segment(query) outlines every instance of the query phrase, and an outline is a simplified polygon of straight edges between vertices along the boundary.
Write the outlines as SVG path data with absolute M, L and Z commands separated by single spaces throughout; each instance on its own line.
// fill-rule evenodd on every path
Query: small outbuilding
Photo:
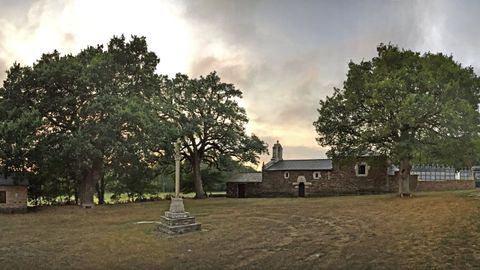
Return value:
M 247 197 L 247 194 L 251 194 L 254 189 L 258 188 L 257 185 L 261 184 L 262 180 L 262 172 L 251 172 L 249 173 L 241 173 L 236 175 L 226 183 L 227 187 L 227 197 L 236 198 L 243 198 Z
M 5 177 L 0 174 L 0 213 L 23 213 L 27 212 L 28 190 L 28 180 L 18 180 L 13 177 Z

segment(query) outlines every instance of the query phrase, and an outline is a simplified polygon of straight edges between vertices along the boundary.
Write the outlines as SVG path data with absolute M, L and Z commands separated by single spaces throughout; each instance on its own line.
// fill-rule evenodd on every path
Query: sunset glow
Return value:
M 52 1 L 48 0 L 16 2 L 6 0 L 9 4 L 0 14 L 0 69 L 5 70 L 15 61 L 29 66 L 44 53 L 57 49 L 62 54 L 75 53 L 89 45 L 104 44 L 114 35 L 135 35 L 146 36 L 150 48 L 162 59 L 156 72 L 172 76 L 179 71 L 193 77 L 207 74 L 215 69 L 224 81 L 234 83 L 244 94 L 240 104 L 246 108 L 250 122 L 247 126 L 247 130 L 259 136 L 271 145 L 278 139 L 284 144 L 286 157 L 299 158 L 323 158 L 326 150 L 317 145 L 312 123 L 315 119 L 319 100 L 333 93 L 333 87 L 342 87 L 349 60 L 358 61 L 372 57 L 378 44 L 390 42 L 413 50 L 453 53 L 459 60 L 477 68 L 480 58 L 473 35 L 468 35 L 470 30 L 456 28 L 466 17 L 461 15 L 460 11 L 452 11 L 451 3 L 444 1 L 393 1 L 374 6 L 378 11 L 373 15 L 367 12 L 374 2 L 309 3 L 307 9 L 301 10 L 292 2 L 285 5 L 277 5 L 273 2 L 157 1 L 100 1 L 86 0 Z M 469 37 L 470 42 L 456 43 L 460 35 Z M 398 28 L 401 32 L 391 31 Z M 331 16 L 333 10 L 337 16 Z M 268 155 L 261 160 L 268 160 Z

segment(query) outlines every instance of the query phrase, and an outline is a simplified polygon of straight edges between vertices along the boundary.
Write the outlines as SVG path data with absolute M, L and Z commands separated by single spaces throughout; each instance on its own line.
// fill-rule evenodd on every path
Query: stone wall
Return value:
M 426 191 L 435 191 L 458 190 L 462 190 L 475 189 L 475 181 L 473 180 L 438 180 L 434 181 L 418 181 L 417 184 L 415 191 L 417 192 Z
M 259 197 L 263 196 L 262 193 L 261 184 L 263 183 L 243 183 L 231 182 L 227 182 L 226 185 L 226 197 L 234 198 L 238 198 L 238 185 L 242 185 L 241 184 L 245 185 L 245 197 Z
M 0 212 L 27 212 L 27 205 L 28 195 L 26 186 L 0 186 L 0 191 L 6 191 L 6 203 L 0 203 Z
M 378 158 L 359 158 L 352 160 L 340 160 L 334 161 L 334 167 L 330 177 L 331 179 L 327 185 L 322 185 L 322 189 L 323 193 L 341 194 L 368 193 L 376 193 L 391 192 L 396 190 L 397 184 L 396 177 L 388 176 L 387 171 L 388 164 L 386 159 Z M 361 163 L 366 163 L 368 167 L 368 172 L 366 176 L 357 176 L 355 165 Z
M 378 158 L 358 158 L 360 159 L 338 161 L 334 162 L 334 168 L 330 171 L 320 171 L 320 178 L 315 180 L 313 175 L 314 171 L 289 171 L 289 177 L 285 180 L 284 171 L 263 171 L 262 182 L 255 186 L 251 185 L 247 185 L 250 189 L 247 188 L 247 197 L 259 196 L 264 197 L 291 196 L 295 197 L 299 195 L 299 183 L 303 182 L 305 186 L 305 196 L 339 195 L 344 194 L 353 194 L 372 193 L 395 192 L 398 190 L 398 185 L 395 177 L 387 175 L 387 169 L 388 165 L 386 159 Z M 356 170 L 355 165 L 363 162 L 368 165 L 368 173 L 364 176 L 358 176 Z M 410 179 L 413 182 L 417 179 Z
M 262 173 L 262 183 L 244 183 L 245 187 L 245 197 L 295 197 L 299 196 L 299 186 L 302 182 L 305 187 L 305 196 L 318 196 L 352 194 L 370 194 L 391 192 L 395 193 L 398 192 L 398 173 L 392 177 L 387 174 L 388 163 L 386 159 L 379 157 L 373 157 L 345 160 L 334 160 L 334 166 L 332 170 L 320 171 L 320 179 L 314 179 L 314 171 L 305 170 L 303 171 L 288 171 L 289 176 L 286 180 L 284 176 L 285 171 L 272 171 L 264 170 Z M 410 178 L 410 188 L 411 192 L 429 191 L 452 190 L 475 189 L 475 180 L 457 180 L 435 181 L 418 181 L 417 176 L 413 175 Z M 238 183 L 227 183 L 227 197 L 238 197 Z M 367 164 L 367 169 L 368 173 L 365 175 L 358 175 L 356 168 L 357 164 Z
M 376 168 L 372 166 L 367 176 L 360 177 L 355 175 L 355 169 L 350 170 L 348 167 L 337 168 L 332 171 L 321 171 L 321 179 L 313 179 L 313 171 L 289 171 L 290 175 L 289 179 L 285 179 L 282 171 L 264 172 L 262 183 L 245 183 L 245 197 L 297 197 L 299 193 L 297 181 L 300 177 L 305 185 L 305 196 L 321 196 L 351 194 L 372 194 L 379 193 L 398 192 L 398 174 L 394 176 L 388 176 L 380 167 Z M 456 180 L 434 181 L 419 181 L 414 174 L 410 178 L 410 188 L 412 192 L 433 191 L 462 190 L 475 189 L 475 180 Z M 227 197 L 238 197 L 238 183 L 227 183 Z
M 313 177 L 312 172 L 306 171 L 289 171 L 289 178 L 287 179 L 284 178 L 284 171 L 262 171 L 262 182 L 259 191 L 261 196 L 265 197 L 288 196 L 298 196 L 298 187 L 293 184 L 296 182 L 299 176 L 303 176 L 305 179 L 305 186 L 306 196 L 308 194 L 308 190 L 310 187 L 308 183 L 311 183 Z
M 226 197 L 230 197 L 233 198 L 237 197 L 237 191 L 238 183 L 228 182 L 226 184 Z

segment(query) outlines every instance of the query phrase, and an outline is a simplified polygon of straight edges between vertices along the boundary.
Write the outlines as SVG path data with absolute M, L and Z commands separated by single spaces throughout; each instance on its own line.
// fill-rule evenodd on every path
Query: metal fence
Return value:
M 433 181 L 438 180 L 464 180 L 473 179 L 472 170 L 467 168 L 456 170 L 453 167 L 441 165 L 413 165 L 411 172 L 411 175 L 418 175 L 418 179 L 421 180 Z

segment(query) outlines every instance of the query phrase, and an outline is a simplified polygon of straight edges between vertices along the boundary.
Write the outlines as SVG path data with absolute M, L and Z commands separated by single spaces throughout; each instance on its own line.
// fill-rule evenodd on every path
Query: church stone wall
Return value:
M 288 171 L 289 176 L 286 180 L 283 174 L 287 171 L 272 171 L 264 170 L 262 173 L 262 183 L 245 183 L 245 197 L 299 197 L 299 184 L 302 183 L 305 187 L 305 196 L 321 196 L 351 194 L 371 194 L 392 192 L 396 193 L 399 189 L 398 184 L 398 173 L 391 177 L 387 173 L 388 164 L 386 158 L 376 157 L 345 160 L 333 160 L 333 170 L 316 171 L 321 173 L 319 179 L 314 178 L 314 171 L 309 170 L 295 171 Z M 474 189 L 475 185 L 474 180 L 421 181 L 418 181 L 417 175 L 410 175 L 410 190 L 415 192 L 426 191 L 449 190 Z M 227 183 L 227 197 L 238 197 L 238 183 Z M 367 166 L 367 171 L 366 175 L 359 175 L 358 167 L 360 163 Z
M 321 184 L 321 189 L 318 193 L 333 194 L 366 193 L 376 193 L 391 192 L 393 187 L 396 185 L 395 177 L 388 176 L 387 171 L 388 165 L 386 159 L 376 158 L 358 158 L 360 159 L 348 160 L 340 160 L 334 161 L 334 167 L 330 175 L 330 179 Z M 357 175 L 356 167 L 359 164 L 365 164 L 367 167 L 367 174 L 364 176 Z
M 301 171 L 289 171 L 289 179 L 284 178 L 284 171 L 263 171 L 263 180 L 261 184 L 261 188 L 255 196 L 298 196 L 298 182 L 304 182 L 305 188 L 305 196 L 339 195 L 344 194 L 377 193 L 397 191 L 398 187 L 397 182 L 394 177 L 387 176 L 387 165 L 386 161 L 378 158 L 360 159 L 334 162 L 334 168 L 330 171 L 325 170 L 320 172 L 320 179 L 314 179 L 314 171 L 307 170 Z M 366 176 L 357 176 L 356 165 L 362 163 L 367 164 L 368 168 L 368 172 Z

